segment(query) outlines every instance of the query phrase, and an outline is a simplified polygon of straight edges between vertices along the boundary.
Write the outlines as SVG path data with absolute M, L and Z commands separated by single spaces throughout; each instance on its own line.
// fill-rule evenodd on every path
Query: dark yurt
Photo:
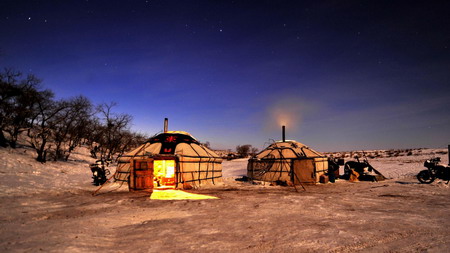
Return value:
M 303 144 L 293 140 L 284 140 L 284 130 L 283 133 L 283 140 L 275 142 L 270 145 L 248 161 L 247 171 L 247 175 L 250 179 L 271 182 L 277 182 L 289 184 L 314 184 L 319 183 L 321 176 L 327 173 L 328 167 L 327 157 L 320 153 Z

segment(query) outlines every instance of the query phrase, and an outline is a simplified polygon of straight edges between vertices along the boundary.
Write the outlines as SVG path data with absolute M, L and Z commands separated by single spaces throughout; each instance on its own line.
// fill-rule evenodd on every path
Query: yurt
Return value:
M 327 173 L 328 167 L 328 161 L 326 156 L 314 150 L 303 144 L 293 140 L 285 140 L 284 135 L 284 127 L 283 129 L 283 140 L 275 142 L 270 145 L 248 161 L 247 171 L 247 175 L 250 179 L 270 182 L 274 182 L 290 184 L 318 184 L 321 176 Z
M 153 137 L 139 147 L 125 154 L 119 158 L 119 163 L 114 177 L 116 181 L 121 181 L 128 182 L 130 190 L 144 190 L 156 188 L 177 188 L 184 189 L 197 188 L 203 185 L 214 184 L 220 182 L 222 175 L 222 159 L 214 152 L 200 143 L 192 136 L 189 133 L 181 131 L 166 131 Z

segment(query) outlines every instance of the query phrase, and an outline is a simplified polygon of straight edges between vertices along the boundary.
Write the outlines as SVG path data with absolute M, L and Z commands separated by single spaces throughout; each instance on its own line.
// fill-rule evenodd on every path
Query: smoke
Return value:
M 286 126 L 286 132 L 291 133 L 299 131 L 305 114 L 311 110 L 311 106 L 305 103 L 303 99 L 296 97 L 283 97 L 268 106 L 265 119 L 265 124 L 264 130 L 269 132 L 276 131 L 281 131 L 281 126 Z

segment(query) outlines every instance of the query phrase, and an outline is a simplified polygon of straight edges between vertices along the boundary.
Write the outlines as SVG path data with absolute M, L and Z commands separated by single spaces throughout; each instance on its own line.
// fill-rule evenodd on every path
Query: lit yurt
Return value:
M 221 181 L 222 175 L 222 159 L 214 152 L 203 145 L 187 132 L 179 131 L 167 131 L 167 130 L 151 138 L 139 147 L 125 154 L 119 158 L 119 163 L 114 177 L 116 181 L 121 181 L 128 182 L 130 190 L 143 190 L 155 188 L 177 188 L 184 189 L 197 188 L 203 185 L 208 185 L 215 184 Z

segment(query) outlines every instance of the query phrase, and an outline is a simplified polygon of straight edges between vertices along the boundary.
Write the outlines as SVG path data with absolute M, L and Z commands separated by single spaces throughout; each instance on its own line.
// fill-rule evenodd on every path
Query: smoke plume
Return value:
M 291 133 L 299 131 L 301 126 L 302 120 L 306 112 L 310 110 L 311 106 L 307 105 L 301 98 L 287 97 L 283 97 L 273 103 L 267 108 L 265 124 L 265 130 L 270 132 L 277 131 L 281 131 L 281 126 L 286 126 L 286 132 Z M 289 136 L 289 134 L 286 135 Z

